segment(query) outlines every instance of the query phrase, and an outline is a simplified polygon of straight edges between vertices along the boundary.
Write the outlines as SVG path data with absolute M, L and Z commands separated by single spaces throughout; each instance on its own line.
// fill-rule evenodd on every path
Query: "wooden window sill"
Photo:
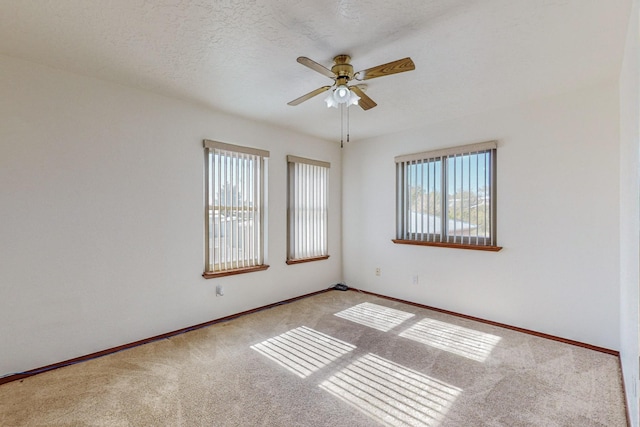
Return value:
M 325 255 L 327 256 L 322 256 L 309 258 L 297 259 L 291 259 L 286 261 L 286 264 L 290 265 L 303 263 L 316 261 L 325 260 L 329 258 L 329 255 Z
M 410 240 L 396 239 L 392 239 L 393 242 L 397 244 L 405 244 L 423 246 L 445 247 L 447 248 L 462 249 L 475 250 L 496 252 L 501 250 L 503 248 L 499 246 L 484 246 L 464 244 L 451 243 L 443 242 L 431 242 Z
M 258 266 L 250 267 L 214 272 L 205 272 L 201 275 L 206 279 L 209 279 L 227 276 L 248 273 L 265 270 L 269 268 L 269 265 L 260 265 Z

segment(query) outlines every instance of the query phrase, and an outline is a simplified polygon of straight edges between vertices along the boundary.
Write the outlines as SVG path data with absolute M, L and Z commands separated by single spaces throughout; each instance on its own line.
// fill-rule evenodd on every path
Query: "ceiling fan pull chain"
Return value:
M 341 148 L 343 148 L 344 136 L 344 104 L 341 103 L 340 105 L 341 125 Z
M 349 143 L 350 132 L 349 115 L 349 106 L 347 106 L 346 109 L 346 142 Z

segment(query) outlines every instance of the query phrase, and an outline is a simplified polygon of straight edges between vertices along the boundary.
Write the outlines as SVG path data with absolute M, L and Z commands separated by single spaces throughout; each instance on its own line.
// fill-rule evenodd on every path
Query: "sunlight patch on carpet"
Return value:
M 268 339 L 258 344 L 251 346 L 251 348 L 294 373 L 302 378 L 306 377 L 356 348 L 355 346 L 304 326 L 302 326 Z
M 455 400 L 462 391 L 461 389 L 445 383 L 373 354 L 368 353 L 320 384 L 321 388 L 353 406 L 368 416 L 390 426 L 409 426 L 432 427 L 438 426 Z
M 484 362 L 490 354 L 493 349 L 501 339 L 501 337 L 482 332 L 456 325 L 432 319 L 424 319 L 402 332 L 399 336 L 406 338 L 461 356 L 480 362 Z
M 337 313 L 335 315 L 350 321 L 382 331 L 386 332 L 401 324 L 408 319 L 414 316 L 414 314 L 371 303 L 365 302 L 352 307 Z

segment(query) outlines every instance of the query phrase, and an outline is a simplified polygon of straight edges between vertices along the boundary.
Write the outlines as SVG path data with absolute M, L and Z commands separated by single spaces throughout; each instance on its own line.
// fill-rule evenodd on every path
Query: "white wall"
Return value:
M 629 22 L 625 52 L 620 79 L 620 119 L 621 139 L 620 162 L 620 249 L 621 257 L 620 272 L 621 294 L 621 314 L 620 318 L 621 344 L 620 352 L 623 372 L 625 379 L 626 393 L 632 426 L 640 425 L 638 417 L 638 401 L 637 388 L 638 384 L 639 332 L 639 319 L 638 306 L 639 296 L 638 287 L 640 283 L 639 267 L 640 257 L 639 243 L 640 233 L 640 214 L 639 197 L 640 191 L 639 176 L 640 160 L 639 156 L 640 138 L 640 30 L 639 22 L 640 0 L 635 0 Z
M 556 97 L 393 135 L 354 142 L 345 148 L 343 159 L 343 227 L 344 277 L 349 286 L 612 349 L 619 350 L 619 142 L 617 85 L 613 82 Z M 392 244 L 395 230 L 395 155 L 498 139 L 498 244 L 505 248 L 497 253 L 467 250 Z M 419 275 L 419 285 L 412 284 L 412 275 Z M 381 276 L 375 276 L 375 267 L 381 267 Z
M 0 56 L 0 376 L 31 369 L 323 289 L 341 280 L 340 208 L 341 153 L 338 145 L 221 114 L 188 103 Z M 203 279 L 203 138 L 271 150 L 269 173 L 269 270 L 210 280 Z M 329 261 L 286 266 L 286 154 L 291 154 L 331 161 Z M 215 297 L 215 284 L 225 285 L 225 297 Z

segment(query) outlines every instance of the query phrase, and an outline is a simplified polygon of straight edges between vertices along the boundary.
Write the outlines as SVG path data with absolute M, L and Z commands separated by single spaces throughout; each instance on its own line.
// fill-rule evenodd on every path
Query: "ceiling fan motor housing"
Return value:
M 353 66 L 349 63 L 351 59 L 349 55 L 339 55 L 334 58 L 335 65 L 330 70 L 337 76 L 336 81 L 338 85 L 345 84 L 352 79 L 354 74 L 353 70 Z

